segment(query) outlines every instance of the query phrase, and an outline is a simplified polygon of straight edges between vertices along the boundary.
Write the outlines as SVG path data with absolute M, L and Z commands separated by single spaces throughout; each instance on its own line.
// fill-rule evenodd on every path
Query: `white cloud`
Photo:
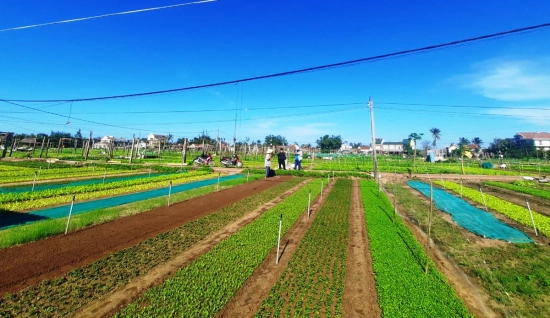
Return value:
M 545 129 L 545 131 L 549 129 L 544 127 L 548 127 L 550 117 L 550 107 L 545 107 L 549 110 L 543 110 L 542 107 L 532 107 L 535 108 L 542 108 L 540 109 L 498 109 L 490 110 L 488 113 L 496 115 L 513 117 L 518 120 L 519 120 L 535 125 L 545 126 L 543 127 L 540 127 Z
M 465 86 L 475 90 L 480 94 L 488 98 L 504 101 L 522 101 L 543 100 L 550 99 L 550 60 L 519 60 L 513 61 L 491 60 L 479 63 L 473 67 L 478 70 L 471 74 L 461 76 L 462 80 L 466 81 Z

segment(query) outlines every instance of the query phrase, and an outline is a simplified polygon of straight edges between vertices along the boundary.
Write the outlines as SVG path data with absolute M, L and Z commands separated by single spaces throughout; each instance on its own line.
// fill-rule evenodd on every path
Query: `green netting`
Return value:
M 72 211 L 72 215 L 78 214 L 94 210 L 116 206 L 168 195 L 168 187 L 163 188 L 135 193 L 113 197 L 78 203 L 74 203 Z M 33 223 L 40 220 L 67 217 L 70 210 L 70 204 L 61 206 L 42 209 L 27 213 L 2 213 L 0 220 L 0 230 L 20 225 Z M 171 193 L 176 193 L 218 183 L 218 177 L 210 179 L 172 186 Z M 243 177 L 237 174 L 221 177 L 219 178 L 220 182 Z
M 461 226 L 473 233 L 486 238 L 496 239 L 514 243 L 531 243 L 534 241 L 523 232 L 508 225 L 500 221 L 489 212 L 474 207 L 464 200 L 435 187 L 433 189 L 433 198 L 435 206 L 440 210 L 449 213 L 454 221 Z M 408 185 L 417 190 L 428 197 L 430 196 L 430 185 L 417 181 L 407 181 Z

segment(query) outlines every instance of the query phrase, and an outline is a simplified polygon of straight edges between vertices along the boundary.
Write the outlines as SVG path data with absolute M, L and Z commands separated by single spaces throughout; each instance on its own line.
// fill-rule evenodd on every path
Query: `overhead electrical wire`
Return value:
M 367 62 L 373 62 L 395 57 L 426 52 L 433 50 L 446 48 L 454 46 L 516 34 L 535 30 L 550 27 L 550 23 L 545 23 L 537 25 L 484 35 L 450 42 L 384 54 L 336 63 L 328 64 L 306 68 L 289 71 L 234 80 L 220 82 L 179 88 L 156 91 L 128 94 L 86 98 L 66 99 L 38 100 L 0 99 L 0 101 L 23 102 L 33 103 L 38 102 L 74 102 L 93 101 L 125 98 L 163 94 L 200 89 L 225 85 L 241 83 L 271 78 L 293 75 L 303 73 L 323 70 Z
M 536 107 L 517 107 L 495 106 L 469 105 L 437 104 L 409 103 L 395 102 L 381 102 L 377 101 L 375 105 L 387 105 L 410 106 L 436 107 L 459 108 L 490 109 L 521 110 L 537 110 L 550 111 L 550 108 Z M 88 115 L 99 114 L 103 115 L 114 114 L 160 114 L 183 113 L 206 113 L 213 112 L 217 113 L 226 112 L 234 112 L 234 109 L 222 108 L 224 109 L 205 109 L 183 110 L 148 111 L 114 111 L 110 112 L 106 111 L 90 112 L 72 112 L 73 115 Z M 258 107 L 248 107 L 239 109 L 243 111 L 275 110 L 286 109 L 312 108 L 325 107 L 358 105 L 367 105 L 367 102 L 348 102 L 346 103 L 320 104 L 306 105 L 280 106 Z M 30 111 L 13 111 L 10 113 L 34 113 Z M 66 104 L 64 103 L 60 103 L 57 105 Z M 378 107 L 380 109 L 384 108 Z
M 190 5 L 207 3 L 211 2 L 215 2 L 218 0 L 204 0 L 194 2 L 171 5 L 159 7 L 150 8 L 121 12 L 100 15 L 80 18 L 64 20 L 52 22 L 31 25 L 1 29 L 0 28 L 0 32 L 14 31 L 17 30 L 33 28 L 52 25 L 67 23 L 76 22 L 87 20 L 109 17 L 113 16 L 131 14 L 144 12 L 149 11 L 159 10 L 178 7 Z

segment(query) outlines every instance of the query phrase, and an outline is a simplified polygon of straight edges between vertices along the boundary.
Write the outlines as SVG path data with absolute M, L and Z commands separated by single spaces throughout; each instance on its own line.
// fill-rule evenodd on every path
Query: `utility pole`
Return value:
M 131 146 L 130 157 L 129 162 L 131 165 L 133 160 L 134 154 L 134 150 L 135 138 L 135 134 L 133 134 L 133 136 Z
M 371 125 L 372 142 L 373 152 L 373 163 L 374 177 L 376 182 L 378 183 L 378 172 L 376 154 L 375 134 L 374 117 L 373 102 L 371 98 L 369 96 L 369 100 L 368 105 L 370 109 Z

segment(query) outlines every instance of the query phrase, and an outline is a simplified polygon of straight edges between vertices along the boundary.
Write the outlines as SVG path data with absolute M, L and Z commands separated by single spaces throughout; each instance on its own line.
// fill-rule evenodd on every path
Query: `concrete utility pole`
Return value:
M 370 109 L 371 125 L 372 142 L 373 150 L 373 163 L 374 177 L 376 182 L 378 183 L 378 172 L 376 154 L 375 134 L 374 117 L 373 102 L 371 98 L 369 96 L 369 100 L 368 105 Z
M 134 154 L 134 150 L 135 138 L 135 134 L 133 134 L 133 136 L 131 146 L 130 157 L 129 162 L 131 165 L 133 160 Z

